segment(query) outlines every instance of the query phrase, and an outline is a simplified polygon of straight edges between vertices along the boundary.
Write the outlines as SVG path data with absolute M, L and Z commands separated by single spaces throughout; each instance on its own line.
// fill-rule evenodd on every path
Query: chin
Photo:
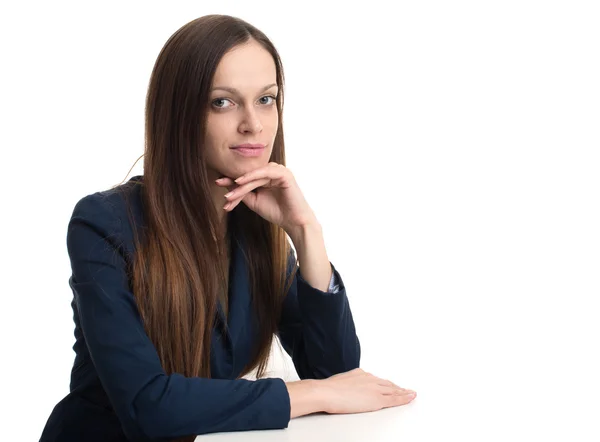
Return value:
M 219 172 L 219 177 L 226 177 L 230 178 L 234 180 L 243 175 L 257 168 L 262 166 L 262 164 L 255 163 L 255 165 L 248 164 L 232 165 L 226 168 L 221 169 Z

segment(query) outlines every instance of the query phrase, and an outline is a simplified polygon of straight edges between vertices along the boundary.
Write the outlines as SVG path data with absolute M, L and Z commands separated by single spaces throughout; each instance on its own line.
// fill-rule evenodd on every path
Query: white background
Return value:
M 156 57 L 169 36 L 188 21 L 210 12 L 237 15 L 263 30 L 281 51 L 286 77 L 285 125 L 288 163 L 323 226 L 329 257 L 344 278 L 363 350 L 362 367 L 419 393 L 402 415 L 403 440 L 600 440 L 599 376 L 600 154 L 600 17 L 594 1 L 445 1 L 340 3 L 230 2 L 130 2 L 8 2 L 0 8 L 1 81 L 0 160 L 3 306 L 0 312 L 2 364 L 2 440 L 36 441 L 54 405 L 67 393 L 74 343 L 65 230 L 75 203 L 82 197 L 121 182 L 143 150 L 143 111 L 147 84 Z M 129 176 L 142 174 L 140 160 Z

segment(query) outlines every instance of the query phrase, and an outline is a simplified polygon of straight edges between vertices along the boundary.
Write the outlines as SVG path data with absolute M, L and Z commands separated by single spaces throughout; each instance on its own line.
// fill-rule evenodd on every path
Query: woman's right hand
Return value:
M 319 382 L 319 389 L 323 395 L 324 412 L 332 414 L 344 414 L 368 412 L 407 404 L 415 398 L 416 394 L 413 390 L 401 388 L 390 381 L 379 378 L 358 368 L 350 371 L 332 376 Z

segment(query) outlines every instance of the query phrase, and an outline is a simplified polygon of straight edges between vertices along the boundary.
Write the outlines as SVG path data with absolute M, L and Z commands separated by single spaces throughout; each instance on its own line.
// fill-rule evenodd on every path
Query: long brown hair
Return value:
M 165 44 L 156 61 L 149 83 L 145 113 L 145 135 L 144 174 L 141 191 L 145 222 L 143 233 L 135 227 L 136 252 L 131 271 L 133 292 L 147 333 L 155 346 L 166 374 L 178 373 L 188 376 L 210 377 L 211 333 L 215 324 L 219 289 L 223 287 L 225 272 L 222 264 L 226 249 L 225 234 L 212 198 L 202 142 L 209 105 L 209 92 L 217 65 L 224 54 L 233 47 L 253 39 L 262 45 L 274 58 L 279 89 L 277 100 L 279 123 L 270 160 L 285 165 L 284 142 L 282 121 L 284 76 L 280 58 L 274 46 L 262 32 L 239 18 L 223 15 L 207 15 L 189 22 L 174 33 Z M 285 233 L 280 227 L 266 221 L 241 203 L 227 215 L 227 232 L 243 232 L 250 275 L 252 302 L 258 321 L 259 333 L 252 357 L 239 378 L 257 368 L 257 378 L 264 375 L 280 315 L 283 296 L 288 290 L 296 268 L 285 278 L 289 267 L 290 247 Z

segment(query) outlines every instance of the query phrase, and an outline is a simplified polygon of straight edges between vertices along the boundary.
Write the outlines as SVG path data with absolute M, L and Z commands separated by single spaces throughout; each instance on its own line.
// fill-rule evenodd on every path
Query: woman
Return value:
M 266 36 L 248 23 L 230 16 L 212 15 L 199 18 L 180 28 L 167 42 L 158 57 L 150 81 L 146 106 L 146 144 L 144 174 L 114 188 L 83 197 L 76 205 L 68 227 L 67 244 L 73 272 L 69 282 L 74 294 L 75 360 L 71 375 L 70 393 L 53 410 L 40 441 L 103 441 L 194 440 L 195 435 L 213 432 L 286 428 L 291 418 L 315 412 L 356 413 L 405 404 L 414 399 L 414 393 L 365 372 L 359 368 L 360 346 L 342 279 L 327 257 L 320 225 L 285 163 L 282 119 L 283 73 L 279 56 Z M 291 357 L 301 380 L 294 383 L 264 376 L 274 334 Z M 258 380 L 241 379 L 256 368 Z

